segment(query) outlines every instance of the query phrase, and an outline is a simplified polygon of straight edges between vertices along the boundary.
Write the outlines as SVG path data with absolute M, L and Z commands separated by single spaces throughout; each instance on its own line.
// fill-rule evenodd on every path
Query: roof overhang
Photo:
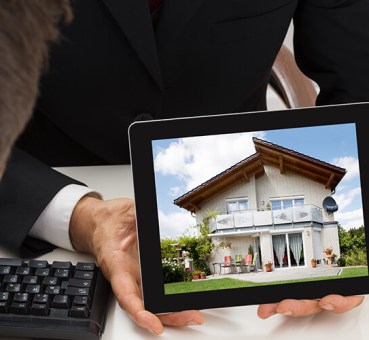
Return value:
M 256 153 L 231 167 L 200 185 L 182 196 L 173 201 L 175 204 L 189 211 L 194 212 L 198 211 L 205 202 L 234 185 L 242 181 L 249 181 L 253 174 L 257 178 L 263 175 L 265 171 L 260 155 Z
M 324 185 L 326 189 L 331 189 L 335 188 L 345 175 L 346 171 L 345 169 L 330 164 L 291 150 L 260 139 L 254 138 L 254 143 L 256 151 L 260 154 L 263 164 L 280 168 L 280 173 L 284 173 L 291 172 L 305 177 L 315 181 Z
M 174 204 L 189 211 L 194 212 L 200 210 L 202 205 L 214 197 L 227 190 L 232 186 L 242 181 L 249 181 L 252 176 L 259 179 L 265 172 L 264 165 L 267 165 L 279 168 L 281 174 L 288 173 L 294 173 L 312 180 L 324 185 L 326 189 L 334 189 L 345 175 L 347 170 L 280 146 L 257 138 L 253 138 L 256 153 L 234 165 L 178 198 L 174 200 Z

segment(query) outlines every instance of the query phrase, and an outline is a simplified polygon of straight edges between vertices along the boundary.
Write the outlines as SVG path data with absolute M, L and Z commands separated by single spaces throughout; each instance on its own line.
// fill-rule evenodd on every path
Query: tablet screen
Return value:
M 152 141 L 154 170 L 165 294 L 176 294 L 212 290 L 261 286 L 322 280 L 331 280 L 368 275 L 358 153 L 355 123 L 352 123 L 227 134 L 165 139 Z

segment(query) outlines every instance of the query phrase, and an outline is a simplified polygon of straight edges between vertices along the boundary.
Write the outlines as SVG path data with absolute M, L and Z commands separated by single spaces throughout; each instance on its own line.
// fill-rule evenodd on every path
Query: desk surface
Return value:
M 246 338 L 247 339 L 268 340 L 311 339 L 332 339 L 336 340 L 351 339 L 367 339 L 369 332 L 369 299 L 367 298 L 361 306 L 348 313 L 341 315 L 336 315 L 326 312 L 308 318 L 294 319 L 278 315 L 266 320 L 260 320 L 256 314 L 257 306 L 250 306 L 205 310 L 205 324 L 201 326 L 194 326 L 183 328 L 167 328 L 160 339 L 187 339 L 191 337 L 198 339 L 223 339 L 227 337 L 234 339 Z M 103 166 L 101 167 L 85 167 L 58 169 L 62 172 L 79 180 L 100 191 L 107 198 L 113 198 L 121 196 L 128 197 L 133 197 L 132 177 L 128 166 Z M 107 322 L 103 340 L 127 339 L 157 339 L 159 338 L 135 325 L 124 311 L 120 309 L 114 298 L 109 309 Z M 50 263 L 54 260 L 68 260 L 74 262 L 92 260 L 89 256 L 75 253 L 61 249 L 56 249 L 52 253 L 42 256 L 41 259 L 47 259 Z M 0 248 L 0 256 L 12 256 Z

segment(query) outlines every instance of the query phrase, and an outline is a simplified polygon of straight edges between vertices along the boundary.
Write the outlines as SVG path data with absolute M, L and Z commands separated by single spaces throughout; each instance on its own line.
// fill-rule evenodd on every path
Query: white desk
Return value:
M 205 324 L 201 326 L 194 326 L 183 328 L 167 328 L 160 339 L 187 339 L 191 337 L 195 339 L 243 339 L 264 340 L 317 339 L 344 340 L 348 339 L 363 340 L 369 338 L 369 297 L 361 306 L 343 315 L 334 315 L 328 312 L 324 312 L 316 316 L 298 319 L 294 319 L 282 316 L 274 316 L 267 320 L 260 320 L 256 315 L 257 306 L 237 307 L 203 311 L 206 319 Z M 104 166 L 88 168 L 84 167 L 59 169 L 64 173 L 77 179 L 100 191 L 107 198 L 113 198 L 122 196 L 133 197 L 133 192 L 131 175 L 129 166 Z M 158 339 L 158 337 L 136 326 L 114 300 L 110 305 L 106 327 L 102 340 L 129 339 Z M 57 249 L 51 253 L 40 257 L 51 262 L 55 259 L 62 260 L 69 260 L 73 262 L 92 260 L 87 256 L 60 249 Z M 10 256 L 12 255 L 0 249 L 0 256 Z

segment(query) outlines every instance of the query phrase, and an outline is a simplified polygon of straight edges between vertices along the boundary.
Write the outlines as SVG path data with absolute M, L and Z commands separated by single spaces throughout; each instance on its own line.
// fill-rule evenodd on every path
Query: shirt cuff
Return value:
M 35 223 L 28 234 L 29 236 L 43 240 L 62 248 L 68 249 L 74 251 L 74 249 L 70 241 L 69 234 L 69 227 L 71 216 L 76 205 L 82 197 L 86 196 L 86 195 L 98 198 L 102 198 L 100 194 L 89 188 L 80 185 L 70 184 L 60 190 L 48 204 Z

